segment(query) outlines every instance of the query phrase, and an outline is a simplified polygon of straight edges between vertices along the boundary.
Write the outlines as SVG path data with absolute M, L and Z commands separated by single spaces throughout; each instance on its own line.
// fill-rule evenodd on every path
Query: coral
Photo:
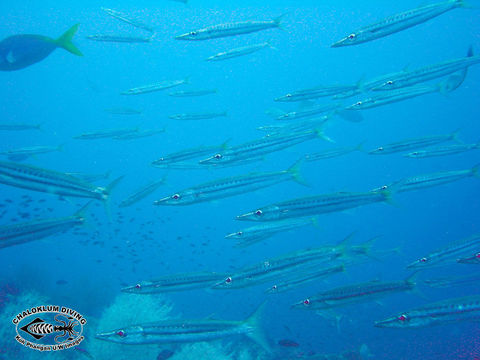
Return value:
M 135 360 L 135 359 L 150 360 L 155 360 L 160 351 L 159 345 L 124 345 L 116 343 L 112 343 L 95 339 L 95 333 L 108 331 L 121 328 L 125 326 L 163 320 L 169 318 L 172 307 L 162 295 L 143 295 L 139 296 L 121 293 L 117 296 L 111 305 L 104 310 L 101 316 L 97 321 L 93 319 L 85 326 L 88 327 L 85 342 L 81 345 L 96 359 Z

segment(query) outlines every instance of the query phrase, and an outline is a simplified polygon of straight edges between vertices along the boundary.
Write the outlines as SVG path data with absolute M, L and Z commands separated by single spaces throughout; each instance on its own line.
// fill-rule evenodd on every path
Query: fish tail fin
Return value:
M 294 181 L 300 184 L 305 186 L 309 186 L 309 185 L 305 180 L 301 172 L 301 167 L 304 161 L 303 158 L 301 158 L 295 162 L 287 171 L 292 177 Z
M 75 214 L 75 216 L 80 217 L 85 217 L 86 210 L 89 208 L 92 202 L 93 201 L 89 201 L 89 202 L 80 208 Z
M 251 331 L 247 333 L 248 338 L 249 337 L 257 343 L 269 353 L 273 352 L 272 351 L 263 331 L 260 324 L 261 319 L 264 309 L 266 305 L 266 301 L 261 304 L 253 314 L 244 321 L 245 324 L 251 328 Z
M 366 141 L 364 141 L 360 142 L 355 148 L 355 151 L 365 152 L 365 150 L 364 145 Z
M 286 30 L 285 29 L 283 25 L 283 18 L 289 13 L 285 13 L 273 19 L 275 26 L 282 30 Z
M 472 170 L 472 175 L 475 177 L 480 178 L 480 164 L 478 164 L 473 167 L 472 166 L 471 172 Z
M 326 141 L 333 143 L 335 143 L 335 141 L 326 135 L 325 136 L 324 132 L 322 128 L 319 128 L 314 130 L 318 137 Z
M 278 52 L 278 48 L 277 48 L 271 44 L 271 40 L 267 40 L 269 41 L 266 41 L 267 47 L 268 47 L 273 50 L 277 50 Z
M 228 112 L 227 111 L 223 111 L 221 114 L 221 116 L 226 117 L 228 116 Z
M 374 244 L 380 237 L 381 236 L 377 236 L 375 237 L 370 239 L 363 243 L 359 245 L 355 246 L 355 251 L 356 253 L 360 253 L 368 257 L 377 261 L 381 261 L 381 260 L 371 255 L 371 249 L 373 248 Z
M 477 7 L 471 4 L 465 0 L 454 0 L 457 6 L 458 7 L 468 9 L 476 9 Z
M 340 250 L 343 254 L 350 246 L 349 244 L 352 238 L 355 236 L 356 232 L 357 231 L 354 231 L 348 235 L 343 239 L 336 245 L 336 248 L 340 249 Z
M 111 192 L 118 184 L 124 177 L 124 175 L 121 176 L 115 179 L 109 184 L 107 186 L 104 191 L 106 195 L 104 202 L 104 204 L 105 210 L 109 219 L 111 220 Z
M 461 130 L 459 127 L 458 129 L 456 129 L 453 133 L 452 131 L 451 137 L 452 141 L 454 141 L 458 143 L 463 143 L 459 138 L 459 134 Z
M 72 40 L 79 27 L 79 24 L 76 24 L 69 29 L 61 36 L 56 40 L 57 45 L 62 48 L 75 55 L 79 56 L 83 56 L 83 55 L 79 49 L 73 44 Z
M 321 227 L 319 225 L 318 218 L 316 217 L 312 217 L 310 220 L 313 226 L 317 228 Z

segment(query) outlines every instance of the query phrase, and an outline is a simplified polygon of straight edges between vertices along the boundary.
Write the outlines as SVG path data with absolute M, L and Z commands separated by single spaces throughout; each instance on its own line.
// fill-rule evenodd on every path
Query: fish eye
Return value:
M 237 236 L 242 236 L 243 234 L 243 232 L 242 231 L 238 231 L 237 234 Z
M 420 261 L 418 262 L 425 263 L 429 260 L 425 257 L 418 260 Z
M 403 322 L 408 320 L 408 317 L 404 314 L 401 315 L 397 318 L 398 320 Z
M 381 151 L 385 150 L 384 149 L 383 147 L 380 147 L 376 150 Z
M 356 38 L 356 34 L 353 33 L 349 35 L 348 38 L 348 39 L 353 40 Z
M 420 154 L 416 151 L 411 153 L 414 155 L 416 155 Z
M 272 288 L 272 290 L 277 290 L 277 285 L 273 285 Z
M 214 155 L 214 158 L 217 159 L 221 159 L 222 157 L 222 155 L 218 153 L 219 154 Z
M 171 198 L 175 200 L 177 200 L 181 197 L 180 196 L 179 194 L 174 194 L 174 196 L 173 194 Z
M 121 337 L 125 337 L 127 336 L 125 332 L 122 330 L 120 330 L 115 334 Z
M 392 85 L 394 82 L 391 80 L 390 80 L 385 83 L 388 85 Z
M 361 106 L 362 105 L 362 101 L 358 101 L 355 105 L 357 106 Z
M 293 96 L 291 94 L 287 94 L 286 97 L 289 98 Z
M 141 284 L 136 284 L 135 287 L 136 289 L 140 289 L 141 288 Z
M 260 216 L 264 215 L 263 214 L 263 211 L 261 210 L 257 210 L 256 212 L 255 210 L 255 215 Z
M 231 283 L 232 282 L 232 278 L 231 277 L 227 277 L 225 280 L 226 283 Z
M 192 31 L 188 34 L 192 36 L 193 36 L 197 35 L 197 31 Z
M 305 305 L 310 305 L 310 301 L 308 298 L 304 300 L 303 303 Z

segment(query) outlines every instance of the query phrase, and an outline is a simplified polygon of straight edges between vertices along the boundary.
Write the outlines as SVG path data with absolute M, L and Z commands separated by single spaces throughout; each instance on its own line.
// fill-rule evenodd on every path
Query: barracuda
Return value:
M 183 273 L 166 276 L 149 281 L 143 281 L 131 286 L 126 287 L 121 289 L 122 292 L 137 294 L 154 294 L 159 293 L 181 291 L 202 288 L 208 288 L 227 276 L 227 274 L 211 272 L 194 272 L 190 273 Z
M 222 151 L 227 149 L 227 142 L 222 143 L 224 144 L 209 146 L 202 146 L 186 149 L 166 155 L 152 162 L 152 166 L 163 168 L 167 168 L 171 166 L 179 163 L 183 163 L 184 161 L 202 157 L 217 151 Z
M 112 138 L 129 134 L 132 134 L 138 132 L 139 128 L 126 128 L 122 129 L 109 129 L 91 132 L 82 134 L 74 137 L 74 139 L 85 140 L 90 140 L 108 138 Z
M 360 84 L 355 84 L 353 85 L 342 85 L 322 86 L 306 89 L 299 90 L 292 92 L 280 97 L 274 99 L 274 101 L 279 102 L 295 102 L 308 100 L 315 99 L 322 97 L 327 97 L 350 92 L 353 92 L 359 89 Z
M 305 299 L 291 306 L 293 308 L 297 309 L 318 310 L 327 309 L 335 307 L 339 307 L 355 303 L 370 301 L 387 296 L 391 294 L 413 290 L 417 284 L 410 278 L 405 280 L 389 282 L 373 281 L 346 286 L 337 288 L 323 292 Z
M 438 147 L 415 151 L 404 155 L 404 156 L 412 158 L 424 158 L 433 157 L 444 156 L 462 153 L 467 151 L 480 149 L 480 142 L 473 144 L 458 144 Z
M 390 202 L 392 194 L 396 189 L 398 185 L 387 188 L 363 193 L 343 192 L 328 194 L 290 200 L 262 207 L 250 212 L 237 216 L 237 220 L 260 221 L 271 221 L 289 218 L 311 216 L 321 214 L 341 211 L 365 205 L 381 202 Z
M 119 11 L 107 8 L 100 8 L 109 15 L 119 20 L 129 24 L 137 28 L 142 29 L 148 31 L 152 33 L 154 32 L 154 30 L 151 26 L 147 25 L 139 20 L 132 17 Z
M 154 92 L 163 90 L 181 85 L 189 83 L 189 79 L 175 80 L 168 80 L 162 81 L 155 83 L 134 88 L 132 88 L 121 93 L 121 95 L 137 95 Z
M 172 115 L 169 116 L 170 119 L 179 120 L 199 120 L 210 119 L 220 117 L 224 117 L 228 116 L 226 111 L 221 111 L 223 112 L 219 112 L 193 113 L 184 113 Z
M 85 221 L 85 216 L 84 214 L 89 204 L 89 203 L 72 216 L 32 221 L 3 226 L 0 226 L 0 248 L 4 248 L 38 240 L 45 238 L 49 236 L 63 232 L 75 227 L 83 225 Z
M 209 95 L 214 94 L 218 92 L 216 89 L 199 89 L 199 90 L 179 91 L 167 94 L 170 96 L 175 97 L 196 97 Z
M 217 38 L 241 35 L 273 28 L 281 28 L 281 22 L 284 15 L 282 15 L 272 20 L 264 21 L 246 21 L 230 23 L 220 24 L 196 30 L 194 30 L 178 36 L 174 39 L 181 40 L 187 40 L 191 41 L 206 40 Z
M 443 135 L 437 135 L 419 138 L 405 140 L 392 143 L 381 146 L 369 152 L 369 154 L 378 155 L 388 154 L 426 147 L 444 142 L 453 140 L 457 140 L 459 130 L 452 133 Z
M 465 2 L 462 0 L 448 0 L 442 2 L 428 5 L 410 10 L 390 16 L 373 24 L 361 28 L 353 32 L 349 35 L 332 45 L 331 47 L 337 47 L 355 45 L 375 40 L 412 27 L 427 21 L 455 8 L 461 7 L 465 7 Z
M 63 196 L 72 197 L 91 198 L 104 201 L 108 201 L 109 197 L 111 191 L 123 177 L 118 178 L 106 187 L 99 187 L 67 174 L 30 165 L 5 162 L 0 162 L 0 183 L 20 188 Z
M 256 190 L 286 181 L 293 180 L 304 185 L 304 182 L 300 174 L 300 168 L 301 162 L 298 162 L 287 170 L 276 172 L 252 173 L 244 175 L 226 178 L 209 182 L 185 189 L 165 198 L 155 201 L 153 205 L 186 205 L 228 197 Z
M 346 155 L 356 151 L 363 151 L 363 143 L 361 143 L 356 146 L 341 148 L 326 151 L 317 153 L 312 153 L 305 155 L 304 159 L 307 161 L 311 162 L 326 159 L 338 157 Z
M 165 184 L 165 178 L 163 178 L 157 181 L 153 182 L 152 182 L 136 191 L 131 195 L 122 201 L 119 205 L 119 207 L 127 207 L 132 205 L 138 202 L 156 191 L 161 185 Z
M 479 249 L 480 249 L 480 234 L 476 234 L 474 235 L 454 242 L 423 257 L 408 265 L 407 268 L 414 269 L 420 269 L 441 266 L 455 263 L 458 258 L 463 255 L 467 255 Z
M 380 321 L 375 322 L 375 327 L 408 328 L 413 328 L 445 324 L 464 321 L 476 321 L 480 320 L 480 296 L 465 297 L 450 299 L 434 303 L 407 311 L 390 318 Z
M 275 49 L 270 43 L 267 42 L 263 43 L 245 46 L 233 49 L 223 52 L 221 52 L 207 58 L 206 61 L 221 61 L 242 56 L 248 55 L 268 47 L 269 48 Z
M 108 332 L 96 334 L 96 338 L 101 340 L 128 345 L 158 344 L 169 343 L 191 343 L 205 341 L 209 341 L 222 338 L 229 338 L 236 335 L 245 335 L 255 341 L 267 351 L 270 352 L 270 348 L 261 328 L 260 325 L 261 314 L 265 305 L 263 303 L 253 315 L 243 321 L 213 320 L 215 319 L 195 320 L 172 320 L 129 326 Z
M 160 134 L 165 132 L 164 128 L 160 129 L 156 129 L 140 131 L 132 133 L 117 136 L 113 137 L 113 139 L 118 140 L 132 140 L 142 138 L 149 137 Z
M 147 37 L 132 36 L 114 35 L 100 34 L 96 34 L 94 35 L 90 35 L 85 37 L 89 40 L 101 42 L 127 43 L 149 43 L 153 40 L 153 36 Z
M 288 134 L 283 134 L 272 136 L 268 136 L 232 147 L 226 149 L 206 159 L 200 161 L 200 164 L 207 165 L 233 163 L 250 159 L 261 159 L 264 155 L 290 147 L 304 142 L 310 140 L 321 138 L 328 141 L 332 141 L 327 137 L 325 136 L 321 130 L 312 130 L 308 131 Z
M 327 104 L 312 106 L 306 109 L 287 113 L 281 115 L 277 117 L 277 120 L 294 120 L 304 118 L 308 118 L 316 116 L 325 113 L 329 112 L 333 112 L 341 107 L 341 104 L 333 103 L 335 104 Z

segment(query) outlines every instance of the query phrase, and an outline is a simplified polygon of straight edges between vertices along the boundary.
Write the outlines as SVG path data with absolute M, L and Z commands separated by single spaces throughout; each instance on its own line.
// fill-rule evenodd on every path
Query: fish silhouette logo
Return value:
M 18 314 L 12 321 L 16 328 L 17 333 L 16 340 L 21 344 L 29 348 L 40 351 L 54 351 L 63 350 L 75 347 L 83 341 L 83 328 L 86 323 L 86 319 L 78 312 L 70 308 L 51 305 L 43 306 L 33 307 Z

